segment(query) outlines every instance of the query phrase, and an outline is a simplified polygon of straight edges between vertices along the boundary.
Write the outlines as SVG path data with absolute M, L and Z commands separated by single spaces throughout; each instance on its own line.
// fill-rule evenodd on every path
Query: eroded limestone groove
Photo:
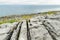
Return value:
M 52 15 L 46 16 L 48 15 L 43 16 L 39 16 L 39 15 L 28 20 L 22 20 L 22 22 L 18 22 L 10 23 L 1 24 L 0 27 L 0 40 L 60 40 L 60 15 L 58 14 L 56 15 Z

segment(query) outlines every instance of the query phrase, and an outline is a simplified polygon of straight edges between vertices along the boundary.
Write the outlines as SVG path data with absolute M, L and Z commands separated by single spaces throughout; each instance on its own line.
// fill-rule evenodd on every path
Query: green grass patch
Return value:
M 2 20 L 1 19 L 0 24 L 7 23 L 19 22 L 19 20 L 13 19 L 9 20 Z
M 52 11 L 53 12 L 48 12 L 49 15 L 54 14 L 56 13 Z
M 32 14 L 28 15 L 22 15 L 21 18 L 26 20 L 31 19 L 34 15 L 35 17 L 35 14 Z

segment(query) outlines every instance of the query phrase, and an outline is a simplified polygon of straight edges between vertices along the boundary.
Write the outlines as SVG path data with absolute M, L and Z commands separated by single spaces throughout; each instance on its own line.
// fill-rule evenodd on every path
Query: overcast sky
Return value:
M 18 4 L 29 5 L 46 5 L 44 4 L 49 5 L 60 5 L 60 0 L 0 0 L 0 4 Z

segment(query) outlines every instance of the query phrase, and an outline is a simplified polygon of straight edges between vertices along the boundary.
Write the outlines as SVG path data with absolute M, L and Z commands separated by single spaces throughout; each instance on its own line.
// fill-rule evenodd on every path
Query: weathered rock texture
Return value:
M 44 16 L 39 16 L 32 18 L 29 20 L 24 20 L 21 22 L 10 23 L 2 24 L 0 26 L 0 40 L 60 40 L 60 15 L 58 14 L 56 15 L 52 15 L 46 16 L 48 15 Z

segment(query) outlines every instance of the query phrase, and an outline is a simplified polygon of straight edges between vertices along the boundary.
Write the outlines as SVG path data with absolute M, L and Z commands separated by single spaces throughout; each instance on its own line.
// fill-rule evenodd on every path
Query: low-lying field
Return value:
M 32 15 L 34 14 L 30 15 L 32 14 L 28 15 L 22 15 L 19 17 L 11 17 L 11 19 L 8 15 L 8 17 L 3 17 L 5 18 L 0 19 L 0 24 L 7 23 L 19 22 L 23 20 L 26 20 L 31 18 L 36 14 Z
M 13 16 L 12 14 L 12 16 L 8 16 L 4 17 L 1 19 L 0 20 L 0 24 L 7 23 L 19 22 L 23 20 L 26 20 L 38 15 L 42 15 L 43 16 L 49 14 L 47 15 L 51 15 L 56 14 L 56 11 L 48 11 L 50 12 L 45 12 L 33 14 L 29 14 L 21 15 L 16 15 L 20 17 Z

